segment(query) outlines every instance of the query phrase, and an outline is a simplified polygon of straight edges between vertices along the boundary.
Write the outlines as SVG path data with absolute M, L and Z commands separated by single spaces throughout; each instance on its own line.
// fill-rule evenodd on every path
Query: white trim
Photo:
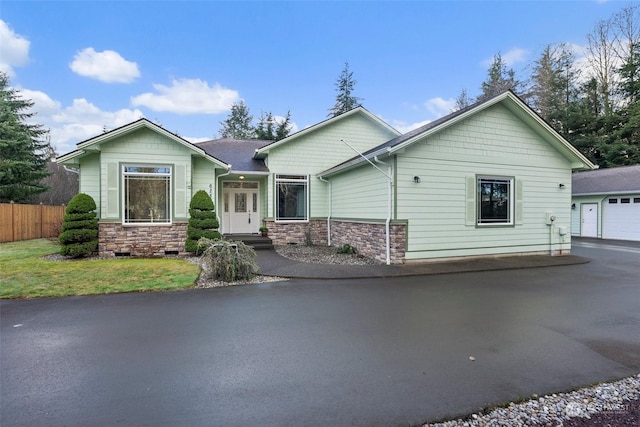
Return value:
M 308 223 L 310 219 L 309 218 L 310 185 L 309 178 L 309 174 L 296 174 L 282 173 L 280 174 L 274 174 L 274 222 L 281 223 Z M 278 219 L 278 209 L 279 201 L 278 184 L 283 182 L 305 184 L 305 199 L 305 219 L 299 219 L 291 218 L 285 219 Z M 280 176 L 296 176 L 305 177 L 304 179 L 294 178 L 277 178 Z
M 515 178 L 511 176 L 477 175 L 476 178 L 476 195 L 477 199 L 476 204 L 476 226 L 484 228 L 485 227 L 515 226 Z M 509 203 L 508 222 L 481 222 L 482 208 L 482 195 L 480 192 L 480 180 L 491 180 L 507 182 L 509 183 Z
M 174 170 L 174 165 L 166 164 L 154 164 L 132 163 L 122 163 L 120 168 L 121 184 L 121 222 L 123 226 L 152 226 L 173 225 L 173 198 L 175 194 L 173 186 L 175 181 L 173 176 Z M 127 206 L 126 199 L 127 194 L 126 187 L 126 176 L 133 177 L 159 177 L 168 178 L 168 210 L 167 217 L 168 221 L 156 222 L 126 222 L 126 207 Z M 126 167 L 160 168 L 169 168 L 169 173 L 145 173 L 129 172 L 125 173 Z

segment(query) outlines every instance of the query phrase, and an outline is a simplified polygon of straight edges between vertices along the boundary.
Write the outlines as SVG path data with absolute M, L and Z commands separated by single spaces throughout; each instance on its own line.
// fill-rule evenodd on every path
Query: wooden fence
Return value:
M 43 238 L 51 238 L 59 235 L 65 211 L 65 206 L 30 205 L 24 204 L 3 204 L 0 204 L 0 243 Z

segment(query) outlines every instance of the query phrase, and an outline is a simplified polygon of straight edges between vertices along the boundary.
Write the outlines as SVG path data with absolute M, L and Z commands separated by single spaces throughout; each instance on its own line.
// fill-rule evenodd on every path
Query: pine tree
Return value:
M 521 83 L 516 80 L 514 69 L 507 69 L 507 65 L 503 60 L 500 53 L 494 56 L 493 61 L 488 71 L 487 80 L 483 82 L 481 86 L 482 93 L 476 101 L 481 102 L 500 94 L 508 90 L 518 93 L 520 90 Z
M 279 120 L 274 117 L 270 111 L 266 113 L 262 113 L 255 129 L 256 137 L 263 140 L 270 140 L 277 141 L 285 138 L 290 134 L 291 128 L 291 115 L 289 110 L 286 116 L 283 120 Z
M 465 108 L 473 104 L 473 102 L 471 98 L 470 98 L 466 89 L 462 89 L 461 93 L 458 96 L 455 101 L 455 104 L 454 111 L 457 111 Z
M 35 115 L 25 111 L 34 105 L 31 100 L 27 100 L 21 97 L 19 91 L 11 88 L 8 76 L 0 71 L 0 202 L 7 202 L 11 201 L 20 202 L 24 201 L 30 196 L 44 192 L 48 188 L 40 181 L 48 175 L 46 149 L 49 145 L 42 139 L 46 132 L 41 125 L 29 124 L 26 121 Z
M 255 130 L 252 124 L 253 116 L 250 115 L 249 109 L 242 99 L 239 103 L 235 103 L 231 108 L 231 111 L 227 119 L 221 123 L 222 127 L 220 131 L 220 135 L 222 138 L 243 139 L 253 139 L 257 136 Z
M 569 125 L 570 103 L 576 100 L 577 94 L 576 84 L 577 78 L 577 72 L 574 68 L 574 55 L 566 44 L 547 45 L 538 60 L 534 62 L 530 88 L 527 96 L 527 100 L 534 110 L 559 132 L 564 135 L 568 135 L 570 131 Z
M 353 73 L 349 69 L 349 63 L 345 61 L 345 66 L 335 84 L 337 93 L 336 98 L 336 103 L 329 110 L 328 117 L 335 117 L 360 106 L 362 98 L 357 97 L 353 95 L 354 88 L 357 81 L 353 79 Z

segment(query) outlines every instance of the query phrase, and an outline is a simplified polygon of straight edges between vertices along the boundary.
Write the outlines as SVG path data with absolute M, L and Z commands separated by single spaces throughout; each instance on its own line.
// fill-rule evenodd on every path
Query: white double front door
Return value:
M 224 234 L 247 234 L 258 233 L 261 219 L 260 215 L 259 192 L 257 187 L 257 183 L 245 182 L 225 182 L 223 188 L 223 201 L 222 230 Z M 255 184 L 255 188 L 242 188 L 245 187 L 253 187 Z

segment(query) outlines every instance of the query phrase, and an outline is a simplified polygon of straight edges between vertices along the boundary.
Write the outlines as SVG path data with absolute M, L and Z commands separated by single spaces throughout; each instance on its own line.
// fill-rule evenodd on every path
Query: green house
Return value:
M 571 171 L 594 169 L 592 164 L 510 91 L 456 112 L 403 135 L 362 107 L 322 122 L 276 142 L 221 139 L 192 144 L 144 118 L 80 143 L 75 151 L 59 157 L 57 162 L 80 169 L 80 190 L 95 198 L 100 216 L 100 251 L 106 255 L 146 253 L 183 253 L 189 200 L 201 188 L 212 196 L 224 235 L 258 233 L 259 227 L 266 224 L 274 244 L 303 243 L 338 246 L 348 242 L 362 253 L 388 263 L 450 258 L 532 253 L 566 254 L 570 252 Z

